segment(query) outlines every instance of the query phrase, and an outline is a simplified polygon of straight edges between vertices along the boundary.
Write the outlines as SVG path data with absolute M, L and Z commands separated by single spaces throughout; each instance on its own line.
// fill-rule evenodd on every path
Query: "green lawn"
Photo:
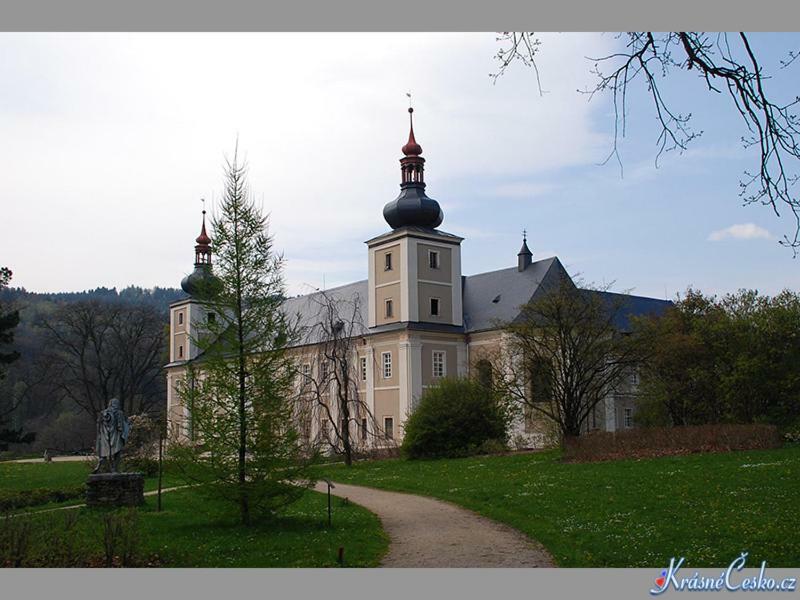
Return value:
M 388 548 L 388 540 L 377 517 L 359 506 L 334 498 L 332 528 L 327 528 L 327 500 L 325 495 L 309 491 L 301 499 L 284 510 L 278 518 L 271 521 L 257 521 L 249 528 L 239 524 L 237 506 L 218 500 L 211 500 L 190 489 L 165 493 L 162 512 L 155 512 L 155 498 L 147 498 L 144 506 L 138 509 L 138 563 L 166 567 L 337 567 L 338 548 L 344 547 L 344 567 L 376 566 Z M 32 528 L 30 551 L 21 566 L 72 566 L 103 565 L 103 510 L 81 508 L 72 510 L 25 515 Z M 76 514 L 78 518 L 67 533 L 67 520 Z M 9 523 L 0 521 L 0 539 Z M 17 516 L 11 526 L 21 520 Z
M 81 461 L 65 461 L 48 463 L 26 463 L 0 462 L 0 495 L 4 492 L 14 492 L 38 488 L 57 489 L 72 488 L 85 484 L 86 479 L 92 468 L 89 462 Z M 19 510 L 32 511 L 83 503 L 83 498 L 74 498 L 61 502 L 52 502 L 31 506 Z M 162 488 L 180 485 L 184 482 L 173 473 L 166 471 L 163 476 Z M 145 491 L 156 491 L 158 482 L 156 477 L 147 477 L 144 483 Z
M 377 517 L 362 507 L 333 498 L 333 528 L 327 528 L 327 499 L 324 495 L 308 491 L 301 500 L 285 509 L 277 519 L 244 527 L 239 524 L 237 507 L 229 503 L 209 499 L 197 490 L 185 489 L 163 495 L 163 512 L 155 512 L 156 497 L 147 497 L 144 506 L 139 509 L 139 556 L 144 557 L 158 556 L 157 565 L 174 567 L 318 567 L 337 566 L 338 547 L 344 547 L 344 566 L 376 566 L 388 548 L 388 540 Z M 77 521 L 68 534 L 63 531 L 69 518 L 64 511 L 35 514 L 35 511 L 60 506 L 53 503 L 27 509 L 32 529 L 30 566 L 47 566 L 53 546 L 63 547 L 65 539 L 75 546 L 67 555 L 96 557 L 95 564 L 103 557 L 102 510 L 82 508 L 68 511 L 77 514 Z M 0 490 L 18 490 L 81 485 L 89 472 L 89 466 L 81 462 L 45 463 L 0 463 Z M 165 473 L 164 487 L 182 483 L 176 476 Z M 145 489 L 156 489 L 156 479 L 145 480 Z M 0 518 L 0 543 L 3 538 L 3 522 Z M 77 500 L 59 505 L 81 503 Z M 71 561 L 62 555 L 61 561 Z
M 689 567 L 714 567 L 727 565 L 744 550 L 749 551 L 748 565 L 757 565 L 764 559 L 773 567 L 800 567 L 800 447 L 782 449 L 583 464 L 561 463 L 557 452 L 431 461 L 388 460 L 360 463 L 349 469 L 340 465 L 324 466 L 324 473 L 335 481 L 428 495 L 447 500 L 517 528 L 544 544 L 561 567 L 661 567 L 673 556 L 685 556 Z

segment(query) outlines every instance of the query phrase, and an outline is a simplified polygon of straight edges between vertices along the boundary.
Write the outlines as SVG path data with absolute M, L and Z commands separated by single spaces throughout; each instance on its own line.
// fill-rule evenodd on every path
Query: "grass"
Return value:
M 327 527 L 327 500 L 324 495 L 310 491 L 272 520 L 258 521 L 248 527 L 240 525 L 236 505 L 204 496 L 188 488 L 163 496 L 163 512 L 155 512 L 155 498 L 147 498 L 144 506 L 138 509 L 138 564 L 168 567 L 338 567 L 338 548 L 344 547 L 344 567 L 375 567 L 388 548 L 388 540 L 377 517 L 359 506 L 336 499 L 333 504 L 333 521 L 331 529 Z M 102 565 L 104 553 L 102 509 L 81 509 L 26 515 L 32 526 L 30 551 L 21 566 L 69 566 Z M 68 554 L 53 558 L 53 548 L 62 549 L 65 539 L 69 540 Z M 77 518 L 65 534 L 69 518 Z
M 325 495 L 309 491 L 297 502 L 286 508 L 275 520 L 257 522 L 250 527 L 243 527 L 238 521 L 237 507 L 224 501 L 212 499 L 195 489 L 171 491 L 163 496 L 163 512 L 156 512 L 156 498 L 151 496 L 138 511 L 140 547 L 139 554 L 144 557 L 158 556 L 157 565 L 171 567 L 322 567 L 337 566 L 338 547 L 344 547 L 344 567 L 376 566 L 388 548 L 388 540 L 377 517 L 362 507 L 334 498 L 332 528 L 327 528 L 327 500 Z M 83 484 L 91 468 L 85 462 L 60 462 L 56 463 L 0 463 L 0 489 L 15 490 L 71 486 Z M 29 518 L 34 530 L 31 549 L 33 564 L 47 566 L 54 535 L 67 538 L 63 532 L 67 518 L 63 511 L 34 514 L 43 509 L 82 503 L 77 501 L 31 507 Z M 95 556 L 97 565 L 103 555 L 102 510 L 81 508 L 66 512 L 77 513 L 77 519 L 68 536 L 75 556 Z M 182 484 L 178 478 L 165 473 L 164 487 Z M 145 480 L 145 489 L 155 489 L 157 483 L 154 477 Z
M 749 551 L 748 565 L 758 564 L 764 559 L 772 567 L 797 567 L 800 563 L 800 510 L 800 446 L 790 448 L 584 464 L 562 463 L 559 452 L 423 461 L 388 460 L 359 463 L 349 469 L 339 465 L 322 467 L 325 475 L 336 481 L 432 496 L 458 504 L 493 519 L 512 526 L 544 544 L 561 567 L 661 567 L 673 556 L 685 556 L 687 565 L 695 568 L 726 566 L 743 551 Z
M 59 489 L 83 485 L 92 468 L 89 461 L 61 461 L 49 463 L 28 463 L 0 462 L 0 491 L 20 491 L 38 488 Z M 24 511 L 33 511 L 64 506 L 74 505 L 84 503 L 82 497 L 61 502 L 54 502 L 28 507 Z M 180 485 L 184 482 L 173 474 L 165 472 L 163 476 L 162 488 Z M 144 482 L 144 492 L 156 490 L 158 485 L 157 477 L 147 477 Z

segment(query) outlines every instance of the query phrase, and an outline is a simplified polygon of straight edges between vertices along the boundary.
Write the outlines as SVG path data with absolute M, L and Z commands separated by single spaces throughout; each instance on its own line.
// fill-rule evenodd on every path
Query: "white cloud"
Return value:
M 721 241 L 727 239 L 743 240 L 762 239 L 772 239 L 773 237 L 769 231 L 753 223 L 747 223 L 743 224 L 735 224 L 723 229 L 717 230 L 709 234 L 708 241 Z

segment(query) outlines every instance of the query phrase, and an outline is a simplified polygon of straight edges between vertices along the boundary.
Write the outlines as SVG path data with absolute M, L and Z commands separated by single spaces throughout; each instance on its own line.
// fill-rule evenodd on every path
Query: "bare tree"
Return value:
M 556 423 L 563 436 L 579 436 L 583 426 L 598 404 L 620 389 L 642 357 L 637 339 L 619 329 L 620 316 L 626 311 L 623 296 L 601 294 L 598 290 L 577 288 L 571 281 L 565 279 L 522 307 L 520 315 L 505 328 L 507 340 L 504 359 L 493 364 L 493 384 L 511 400 L 516 402 L 529 415 L 539 414 Z
M 48 335 L 49 349 L 47 358 L 53 386 L 62 397 L 72 401 L 95 418 L 111 398 L 118 397 L 126 413 L 145 412 L 155 409 L 164 397 L 161 371 L 166 343 L 161 315 L 153 307 L 127 305 L 89 301 L 61 306 L 53 317 L 44 320 L 42 324 Z
M 316 293 L 308 300 L 314 303 L 314 321 L 306 327 L 305 340 L 311 350 L 305 357 L 314 362 L 317 368 L 300 369 L 301 385 L 301 406 L 305 412 L 301 418 L 307 422 L 307 428 L 314 422 L 326 424 L 319 429 L 320 441 L 342 456 L 346 465 L 350 466 L 355 455 L 369 445 L 369 441 L 381 433 L 360 389 L 366 370 L 374 367 L 366 363 L 366 356 L 359 356 L 358 347 L 363 344 L 366 327 L 363 321 L 361 300 L 357 294 L 351 297 L 345 297 L 333 290 Z
M 795 257 L 800 249 L 800 200 L 792 188 L 800 175 L 800 122 L 795 112 L 800 95 L 781 102 L 767 90 L 770 76 L 766 73 L 745 33 L 667 32 L 625 32 L 617 35 L 624 41 L 624 50 L 590 60 L 594 63 L 590 71 L 597 76 L 596 85 L 583 91 L 591 97 L 602 92 L 611 93 L 614 109 L 614 143 L 608 158 L 619 159 L 618 144 L 620 137 L 624 137 L 629 84 L 640 81 L 645 85 L 660 127 L 656 160 L 666 151 L 681 150 L 702 134 L 691 127 L 691 113 L 683 114 L 675 110 L 662 93 L 662 80 L 673 68 L 695 72 L 707 91 L 726 95 L 743 120 L 745 133 L 740 139 L 745 149 L 756 148 L 758 154 L 757 167 L 744 172 L 739 184 L 739 194 L 745 204 L 758 203 L 769 206 L 778 217 L 782 209 L 790 211 L 795 225 L 793 233 L 784 235 L 780 243 L 793 249 Z M 532 32 L 507 32 L 498 37 L 501 47 L 496 55 L 499 65 L 495 78 L 501 75 L 515 62 L 534 68 L 538 82 L 540 75 L 536 60 L 542 43 Z M 791 50 L 779 65 L 780 70 L 789 67 L 800 54 Z

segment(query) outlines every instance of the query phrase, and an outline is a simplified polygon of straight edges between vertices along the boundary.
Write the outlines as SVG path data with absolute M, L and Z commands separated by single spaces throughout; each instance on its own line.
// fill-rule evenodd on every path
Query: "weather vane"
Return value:
M 205 199 L 203 198 L 201 198 L 202 208 L 203 206 L 202 213 L 204 215 L 206 214 L 205 205 Z
M 409 102 L 409 108 L 412 108 L 412 95 L 410 91 L 406 93 L 407 98 L 408 96 Z

